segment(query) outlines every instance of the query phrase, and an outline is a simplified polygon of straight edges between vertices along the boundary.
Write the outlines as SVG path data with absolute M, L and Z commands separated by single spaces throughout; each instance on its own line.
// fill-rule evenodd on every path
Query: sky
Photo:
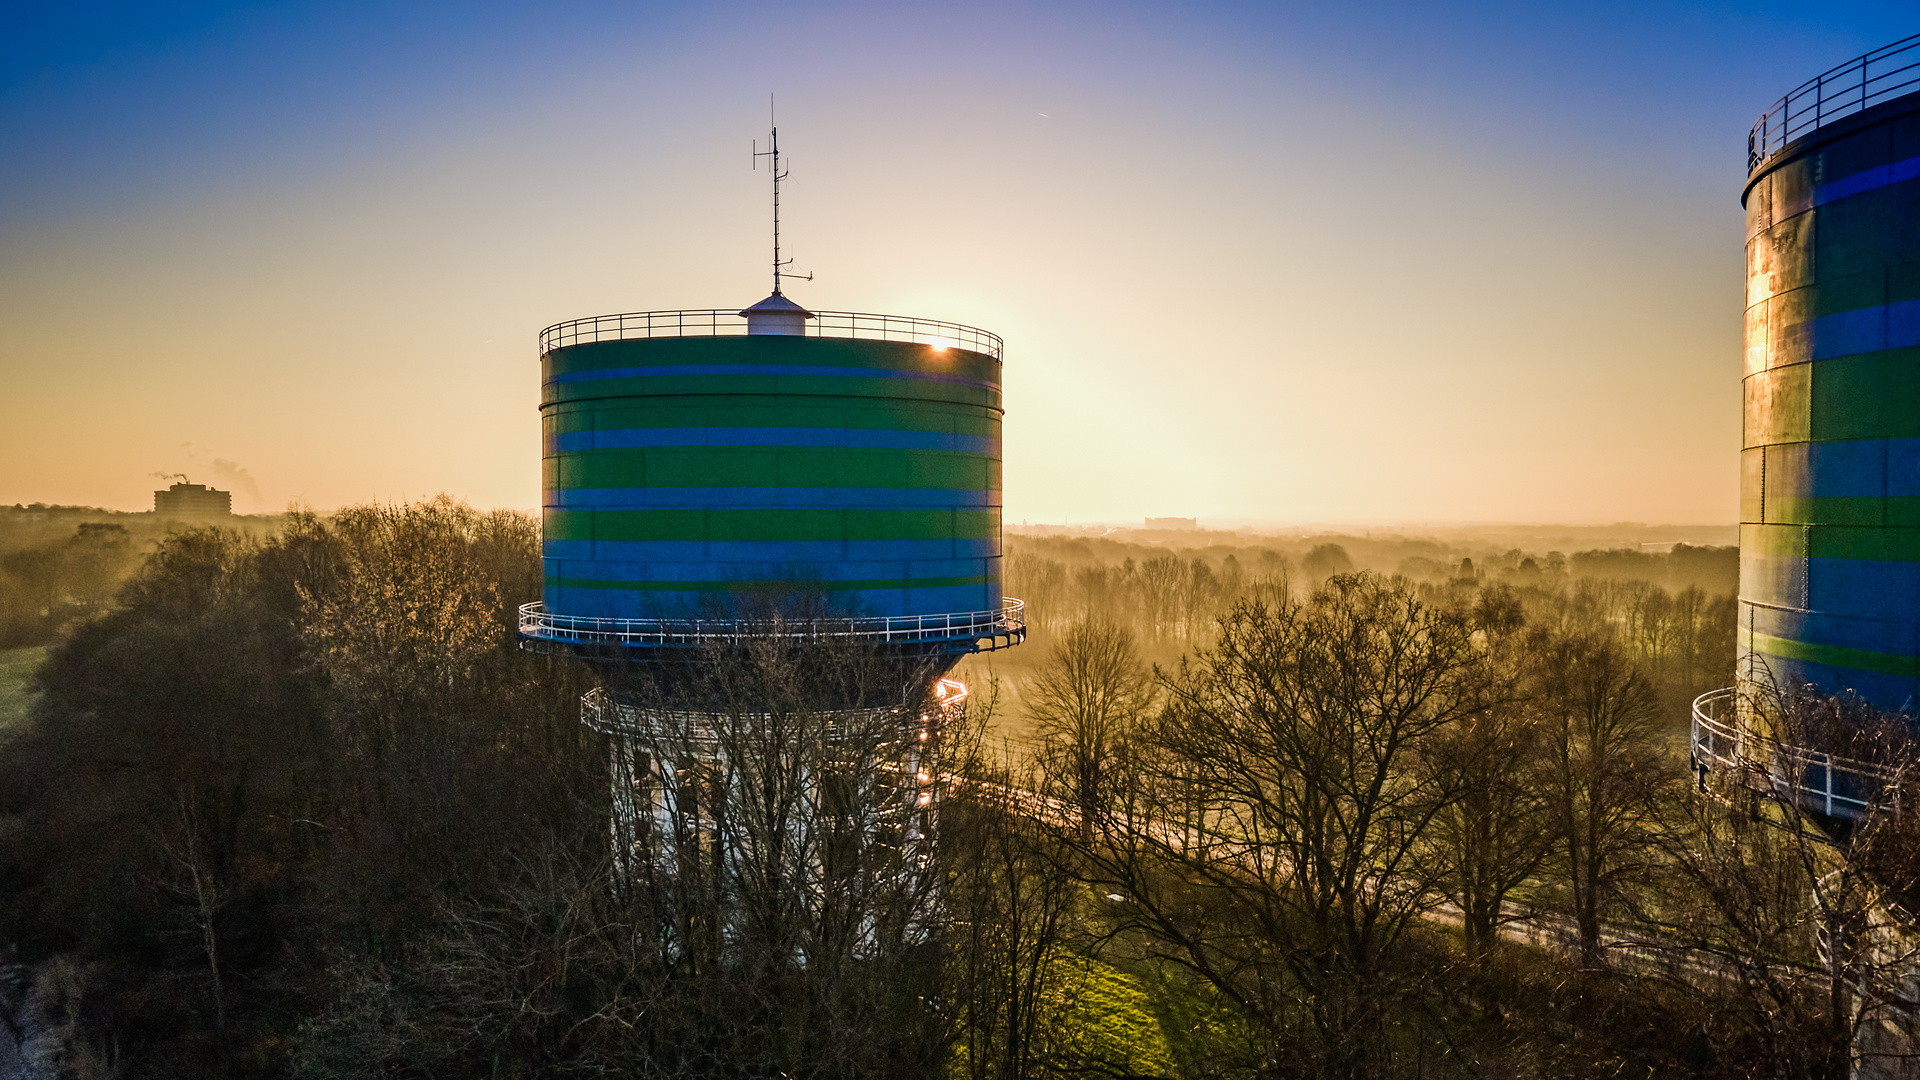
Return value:
M 816 277 L 786 290 L 807 307 L 913 315 L 979 325 L 1006 339 L 1005 512 L 1009 524 L 1194 516 L 1213 526 L 1494 522 L 1732 522 L 1736 516 L 1745 133 L 1762 109 L 1804 79 L 1920 28 L 1912 3 L 1345 3 L 703 4 L 462 2 L 76 3 L 0 7 L 0 504 L 47 502 L 145 510 L 169 473 L 231 489 L 241 513 L 454 495 L 484 508 L 539 504 L 538 330 L 551 322 L 616 311 L 747 306 L 767 293 L 768 192 L 749 155 L 773 99 L 792 172 L 782 200 L 785 250 Z

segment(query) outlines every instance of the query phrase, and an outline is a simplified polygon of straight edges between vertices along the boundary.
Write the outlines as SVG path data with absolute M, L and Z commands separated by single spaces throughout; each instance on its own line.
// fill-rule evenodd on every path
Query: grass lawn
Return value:
M 44 645 L 25 648 L 0 650 L 0 733 L 26 717 L 32 698 L 27 683 L 30 675 L 40 664 L 46 652 Z

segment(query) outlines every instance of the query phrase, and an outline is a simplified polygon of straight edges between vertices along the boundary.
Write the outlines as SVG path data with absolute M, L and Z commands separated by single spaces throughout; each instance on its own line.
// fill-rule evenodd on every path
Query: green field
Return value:
M 32 694 L 28 688 L 29 677 L 42 661 L 46 651 L 44 646 L 0 650 L 0 733 L 24 719 L 31 704 Z

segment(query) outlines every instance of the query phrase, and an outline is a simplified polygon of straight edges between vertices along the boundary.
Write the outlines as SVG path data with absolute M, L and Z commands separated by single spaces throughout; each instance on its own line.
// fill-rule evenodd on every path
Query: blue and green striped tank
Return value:
M 1908 94 L 1824 125 L 1756 160 L 1744 196 L 1748 225 L 1744 449 L 1742 453 L 1740 639 L 1747 677 L 1815 687 L 1828 694 L 1852 691 L 1889 710 L 1920 707 L 1920 94 Z
M 594 619 L 670 619 L 729 616 L 770 598 L 813 596 L 835 615 L 891 617 L 999 610 L 1001 602 L 1001 366 L 997 338 L 968 330 L 959 343 L 924 333 L 892 335 L 909 341 L 835 337 L 831 324 L 794 333 L 721 336 L 709 328 L 677 333 L 648 316 L 649 334 L 547 335 L 543 357 L 544 610 L 552 615 Z

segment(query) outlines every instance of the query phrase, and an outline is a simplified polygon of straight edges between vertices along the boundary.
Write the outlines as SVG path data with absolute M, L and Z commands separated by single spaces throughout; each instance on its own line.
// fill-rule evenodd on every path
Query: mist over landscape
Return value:
M 1480 528 L 1427 537 L 1128 529 L 1008 531 L 1006 585 L 1029 605 L 1025 646 L 966 659 L 954 674 L 976 689 L 977 704 L 943 733 L 949 769 L 937 894 L 963 928 L 936 990 L 920 944 L 857 948 L 822 999 L 815 966 L 786 971 L 779 947 L 738 971 L 723 950 L 704 973 L 681 954 L 609 931 L 698 901 L 675 890 L 610 893 L 604 874 L 604 746 L 574 718 L 583 670 L 517 650 L 507 629 L 515 600 L 538 592 L 537 523 L 442 501 L 245 518 L 217 527 L 71 508 L 0 509 L 0 717 L 11 726 L 1 761 L 11 825 L 5 922 L 32 974 L 10 1008 L 29 1034 L 19 1075 L 114 1075 L 124 1060 L 171 1074 L 430 1075 L 512 1060 L 537 1073 L 559 1064 L 653 1075 L 750 1075 L 772 1063 L 838 1074 L 902 1075 L 933 1045 L 947 1075 L 1042 1075 L 1087 1064 L 1144 1075 L 1253 1069 L 1238 1041 L 1239 1009 L 1207 982 L 1169 982 L 1177 958 L 1109 907 L 1125 867 L 1068 861 L 1082 833 L 1055 836 L 996 794 L 1007 784 L 1100 800 L 1143 726 L 1213 666 L 1232 662 L 1249 620 L 1354 618 L 1367 634 L 1413 634 L 1409 673 L 1448 655 L 1408 721 L 1437 706 L 1485 714 L 1457 735 L 1424 721 L 1382 776 L 1430 770 L 1466 752 L 1476 773 L 1444 773 L 1450 816 L 1492 797 L 1512 834 L 1459 832 L 1473 817 L 1430 819 L 1413 834 L 1431 867 L 1369 888 L 1416 887 L 1425 901 L 1391 910 L 1369 983 L 1302 987 L 1311 1003 L 1366 985 L 1375 1009 L 1420 1008 L 1412 1045 L 1459 1039 L 1524 1067 L 1578 1075 L 1588 1057 L 1739 1076 L 1771 1060 L 1765 1034 L 1820 1017 L 1774 1016 L 1775 998 L 1672 996 L 1654 967 L 1563 982 L 1617 924 L 1556 922 L 1569 902 L 1616 918 L 1655 897 L 1683 934 L 1716 932 L 1716 892 L 1695 893 L 1644 846 L 1685 843 L 1703 806 L 1679 795 L 1687 702 L 1724 682 L 1733 660 L 1737 552 L 1717 530 Z M 1557 812 L 1607 814 L 1598 880 L 1571 877 Z M 865 1016 L 902 991 L 959 995 L 964 1012 L 877 1027 Z M 1550 702 L 1590 694 L 1619 730 L 1552 729 Z M 1312 1041 L 1315 1062 L 1374 1052 L 1351 1033 Z M 1554 810 L 1551 747 L 1561 747 L 1561 783 L 1604 786 Z M 1571 953 L 1516 944 L 1543 926 L 1571 934 Z M 1283 1010 L 1260 1021 L 1289 1042 L 1311 1031 Z M 1648 1038 L 1647 1024 L 1689 1024 L 1689 1041 Z M 811 955 L 829 927 L 795 912 Z M 1466 992 L 1473 995 L 1434 1018 L 1421 1001 Z M 849 654 L 825 670 L 855 673 L 874 659 Z M 1378 808 L 1393 822 L 1411 809 L 1399 794 Z M 733 679 L 791 678 L 750 665 Z M 1596 685 L 1554 683 L 1591 666 Z M 1464 909 L 1467 952 L 1449 941 Z

